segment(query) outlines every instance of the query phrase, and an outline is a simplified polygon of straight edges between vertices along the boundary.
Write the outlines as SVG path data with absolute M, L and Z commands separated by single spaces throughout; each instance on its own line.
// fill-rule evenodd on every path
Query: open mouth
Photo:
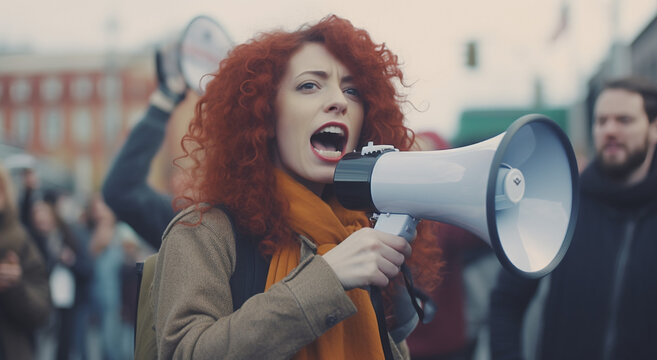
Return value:
M 347 140 L 347 130 L 343 124 L 335 123 L 328 123 L 318 130 L 311 136 L 310 140 L 312 148 L 319 156 L 328 160 L 339 160 L 344 152 Z

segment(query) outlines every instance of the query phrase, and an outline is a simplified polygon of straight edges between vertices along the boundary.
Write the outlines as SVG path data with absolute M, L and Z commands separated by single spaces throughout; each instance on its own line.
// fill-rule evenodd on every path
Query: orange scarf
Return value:
M 358 229 L 369 225 L 369 220 L 363 212 L 351 211 L 342 207 L 334 197 L 327 203 L 283 172 L 277 169 L 276 176 L 278 191 L 289 200 L 290 207 L 288 223 L 295 232 L 303 235 L 312 240 L 317 246 L 318 255 L 326 253 Z M 384 359 L 375 313 L 371 304 L 369 294 L 364 289 L 353 289 L 346 292 L 359 311 L 354 315 L 331 328 L 312 343 L 303 348 L 294 356 L 294 360 L 319 359 Z M 265 290 L 282 279 L 300 263 L 300 244 L 296 244 L 280 248 L 274 254 L 271 260 Z

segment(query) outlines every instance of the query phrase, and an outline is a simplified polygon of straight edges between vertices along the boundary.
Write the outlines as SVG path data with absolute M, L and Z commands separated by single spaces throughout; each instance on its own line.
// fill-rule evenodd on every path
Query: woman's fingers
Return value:
M 333 249 L 325 254 L 324 258 L 334 271 L 346 289 L 370 285 L 383 286 L 388 285 L 389 279 L 399 274 L 399 268 L 403 263 L 405 259 L 411 252 L 410 245 L 401 237 L 385 233 L 369 228 L 364 228 L 354 233 Z
M 392 278 L 396 276 L 399 272 L 400 270 L 400 265 L 397 265 L 391 262 L 384 258 L 380 257 L 377 262 L 377 266 L 378 270 L 384 274 L 387 278 Z
M 397 252 L 402 253 L 406 257 L 410 257 L 412 250 L 411 245 L 402 237 L 387 233 L 379 232 L 379 234 L 382 234 L 380 240 L 388 246 L 393 249 Z

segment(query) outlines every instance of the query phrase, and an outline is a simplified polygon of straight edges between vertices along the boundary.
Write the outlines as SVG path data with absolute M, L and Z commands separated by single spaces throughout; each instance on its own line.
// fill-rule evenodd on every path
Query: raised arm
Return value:
M 119 219 L 129 225 L 145 240 L 155 248 L 159 248 L 162 233 L 175 214 L 171 204 L 172 199 L 171 195 L 158 192 L 147 183 L 147 179 L 152 161 L 160 148 L 165 135 L 166 126 L 175 105 L 159 88 L 152 96 L 145 116 L 135 125 L 113 163 L 107 175 L 102 188 L 103 197 L 105 201 Z

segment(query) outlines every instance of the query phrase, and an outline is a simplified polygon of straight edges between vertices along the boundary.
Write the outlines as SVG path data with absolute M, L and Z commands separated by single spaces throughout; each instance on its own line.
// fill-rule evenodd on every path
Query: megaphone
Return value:
M 347 154 L 338 162 L 334 175 L 334 188 L 339 202 L 347 208 L 379 213 L 375 228 L 412 239 L 418 221 L 425 219 L 451 224 L 467 230 L 478 236 L 492 247 L 498 259 L 507 270 L 528 278 L 539 278 L 551 272 L 563 258 L 571 241 L 576 221 L 578 204 L 578 173 L 574 152 L 567 136 L 553 120 L 541 115 L 534 114 L 521 117 L 512 123 L 505 132 L 482 142 L 459 148 L 434 151 L 399 151 L 388 145 L 367 145 L 361 151 Z
M 233 41 L 219 23 L 209 17 L 202 15 L 192 19 L 183 32 L 180 38 L 158 50 L 156 60 L 156 64 L 158 80 L 162 83 L 166 83 L 169 88 L 177 89 L 182 85 L 190 88 L 200 95 L 204 93 L 207 84 L 218 69 L 219 63 L 233 46 Z M 178 83 L 184 81 L 183 85 Z

